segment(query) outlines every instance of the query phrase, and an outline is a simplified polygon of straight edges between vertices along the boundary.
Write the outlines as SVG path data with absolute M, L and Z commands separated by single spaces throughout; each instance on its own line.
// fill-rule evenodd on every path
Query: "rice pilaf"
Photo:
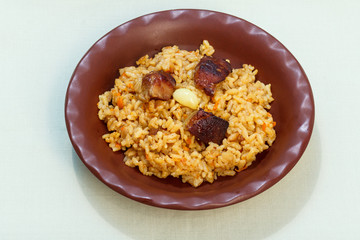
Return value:
M 160 178 L 171 176 L 179 178 L 195 187 L 200 186 L 204 181 L 212 183 L 219 176 L 233 176 L 238 172 L 247 168 L 256 158 L 257 154 L 269 148 L 276 138 L 275 123 L 272 116 L 268 111 L 273 100 L 270 84 L 266 85 L 256 79 L 257 70 L 253 66 L 245 64 L 240 68 L 235 69 L 221 82 L 217 84 L 214 95 L 210 97 L 195 86 L 194 79 L 195 68 L 203 56 L 212 56 L 215 50 L 205 39 L 198 50 L 192 51 L 181 50 L 178 46 L 171 46 L 165 47 L 152 58 L 147 55 L 143 56 L 136 62 L 137 66 L 126 67 L 119 69 L 120 77 L 115 80 L 115 87 L 99 96 L 98 111 L 98 117 L 106 123 L 109 133 L 104 134 L 103 138 L 113 151 L 123 150 L 125 154 L 124 162 L 128 166 L 138 168 L 142 174 L 150 176 L 154 175 Z M 205 144 L 197 140 L 186 128 L 186 123 L 195 110 L 182 105 L 173 98 L 166 101 L 153 99 L 146 101 L 141 87 L 143 77 L 151 71 L 162 71 L 171 73 L 176 82 L 176 89 L 183 88 L 190 90 L 200 99 L 199 107 L 229 122 L 225 137 L 220 145 L 212 142 Z

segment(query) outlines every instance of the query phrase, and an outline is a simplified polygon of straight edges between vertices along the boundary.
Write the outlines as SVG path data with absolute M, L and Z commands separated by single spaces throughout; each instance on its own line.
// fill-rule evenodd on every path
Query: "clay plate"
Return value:
M 242 19 L 222 13 L 204 10 L 171 10 L 146 15 L 127 22 L 115 28 L 95 43 L 80 61 L 71 77 L 65 100 L 65 116 L 68 133 L 74 148 L 81 160 L 96 177 L 118 193 L 140 202 L 158 207 L 189 210 L 218 208 L 246 200 L 262 192 L 275 184 L 289 172 L 299 160 L 309 141 L 314 123 L 314 100 L 309 82 L 301 66 L 291 53 L 276 39 L 260 28 Z M 175 44 L 182 48 L 189 50 L 196 50 L 205 38 L 217 49 L 215 55 L 230 59 L 234 68 L 240 67 L 244 63 L 252 64 L 259 70 L 258 79 L 265 83 L 271 83 L 274 100 L 271 111 L 276 122 L 277 139 L 269 150 L 259 155 L 252 166 L 233 177 L 221 177 L 212 184 L 206 183 L 196 189 L 176 178 L 159 179 L 155 177 L 143 176 L 138 170 L 124 165 L 122 153 L 114 153 L 100 137 L 107 132 L 105 124 L 97 118 L 97 108 L 98 96 L 113 86 L 119 68 L 134 65 L 137 59 L 146 54 L 152 55 L 163 47 Z

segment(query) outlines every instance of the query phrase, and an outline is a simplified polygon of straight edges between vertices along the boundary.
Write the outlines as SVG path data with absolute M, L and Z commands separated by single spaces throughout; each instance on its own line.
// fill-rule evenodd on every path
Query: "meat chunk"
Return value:
M 230 63 L 223 59 L 220 59 L 209 56 L 204 56 L 196 67 L 195 72 L 194 78 L 195 84 L 199 89 L 203 89 L 206 94 L 210 96 L 214 95 L 216 84 L 222 81 L 231 73 L 232 69 Z
M 200 108 L 193 117 L 192 116 L 187 125 L 188 131 L 193 135 L 200 141 L 206 144 L 213 142 L 221 145 L 224 138 L 229 124 L 227 121 L 220 118 L 211 113 L 207 112 Z
M 147 100 L 152 99 L 169 100 L 171 97 L 175 89 L 176 82 L 174 78 L 168 73 L 161 71 L 154 71 L 145 75 L 142 80 L 142 89 L 146 96 Z
M 149 135 L 156 135 L 159 130 L 160 129 L 154 128 L 150 128 L 149 131 Z

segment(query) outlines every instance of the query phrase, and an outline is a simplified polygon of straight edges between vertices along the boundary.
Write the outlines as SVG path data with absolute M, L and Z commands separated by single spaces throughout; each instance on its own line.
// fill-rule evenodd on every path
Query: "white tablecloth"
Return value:
M 360 148 L 358 144 L 360 111 L 358 106 L 360 99 L 360 81 L 359 77 L 360 57 L 360 1 L 305 1 L 294 3 L 290 1 L 237 1 L 233 0 L 211 1 L 170 1 L 160 0 L 108 1 L 84 0 L 47 1 L 43 0 L 17 1 L 1 1 L 0 8 L 0 63 L 1 77 L 0 98 L 1 102 L 0 137 L 0 239 L 165 239 L 344 239 L 360 239 Z M 312 85 L 316 107 L 316 116 L 313 134 L 307 149 L 300 161 L 286 177 L 267 191 L 247 201 L 220 209 L 201 211 L 181 211 L 162 209 L 145 205 L 126 198 L 112 191 L 93 176 L 78 158 L 68 138 L 64 118 L 64 100 L 67 86 L 72 73 L 79 60 L 95 41 L 121 23 L 151 12 L 178 8 L 196 8 L 220 11 L 243 18 L 266 30 L 284 44 L 294 55 L 303 67 Z

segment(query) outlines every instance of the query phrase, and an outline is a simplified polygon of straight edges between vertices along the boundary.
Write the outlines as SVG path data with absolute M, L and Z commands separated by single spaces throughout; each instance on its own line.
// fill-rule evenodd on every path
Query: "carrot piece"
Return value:
M 262 128 L 263 131 L 267 130 L 266 129 L 266 123 L 263 123 Z
M 128 83 L 126 86 L 130 89 L 133 89 L 133 84 L 132 83 Z
M 218 107 L 220 100 L 220 99 L 216 101 L 214 106 L 213 109 L 215 112 Z
M 273 125 L 274 128 L 276 126 L 276 122 L 274 120 Z
M 121 109 L 124 107 L 123 98 L 121 97 L 119 98 L 118 98 L 117 102 L 117 106 Z
M 235 169 L 236 172 L 239 172 L 244 170 L 248 167 L 246 165 L 240 169 L 236 168 Z
M 189 151 L 191 149 L 187 148 L 189 147 L 183 146 L 183 148 L 185 151 Z

